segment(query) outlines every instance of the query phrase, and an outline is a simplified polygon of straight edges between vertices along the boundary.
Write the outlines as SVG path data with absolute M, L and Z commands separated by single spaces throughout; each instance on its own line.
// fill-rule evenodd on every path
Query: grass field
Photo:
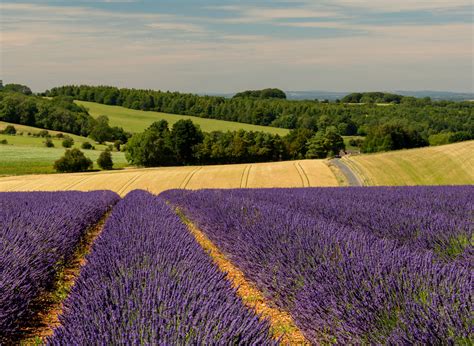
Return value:
M 321 186 L 338 186 L 338 181 L 324 160 L 304 160 L 302 161 L 212 166 L 169 167 L 146 169 L 131 169 L 85 173 L 43 175 L 15 176 L 0 178 L 0 191 L 26 191 L 79 190 L 84 191 L 102 189 L 112 190 L 123 196 L 133 189 L 144 189 L 156 194 L 166 190 L 176 188 L 196 189 L 201 188 L 245 188 L 268 187 L 298 187 Z
M 290 130 L 279 128 L 246 124 L 242 123 L 188 116 L 146 111 L 135 110 L 117 106 L 112 106 L 91 102 L 79 101 L 75 101 L 76 103 L 84 106 L 88 109 L 90 114 L 95 117 L 102 115 L 108 115 L 111 125 L 123 127 L 126 131 L 135 132 L 141 132 L 154 122 L 164 119 L 171 125 L 177 121 L 183 119 L 190 119 L 196 124 L 200 126 L 203 131 L 208 132 L 220 130 L 221 131 L 232 131 L 242 129 L 249 131 L 259 131 L 282 135 L 286 135 Z
M 65 148 L 49 148 L 38 146 L 6 145 L 0 145 L 0 176 L 5 175 L 14 175 L 31 174 L 50 173 L 54 173 L 53 165 L 55 160 L 59 159 L 65 153 Z M 114 164 L 114 168 L 119 168 L 127 166 L 124 152 L 112 152 Z M 82 150 L 87 157 L 94 161 L 94 169 L 98 169 L 96 161 L 101 152 L 98 150 Z M 6 136 L 14 138 L 18 136 Z M 10 143 L 10 138 L 7 139 Z
M 361 179 L 365 185 L 374 185 L 378 186 L 387 185 L 451 185 L 474 184 L 474 140 L 447 145 L 374 154 L 346 157 L 342 159 Z

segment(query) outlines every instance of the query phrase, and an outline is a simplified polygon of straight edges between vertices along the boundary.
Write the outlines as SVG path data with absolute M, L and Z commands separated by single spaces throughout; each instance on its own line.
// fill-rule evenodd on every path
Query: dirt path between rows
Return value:
M 60 325 L 59 321 L 59 317 L 63 310 L 63 304 L 73 286 L 79 276 L 81 268 L 86 264 L 86 257 L 90 252 L 95 241 L 102 231 L 106 220 L 112 211 L 110 209 L 96 224 L 88 229 L 79 243 L 70 260 L 61 267 L 56 276 L 56 279 L 51 288 L 41 294 L 31 305 L 32 314 L 22 324 L 19 330 L 11 341 L 11 344 L 31 345 L 32 344 L 43 344 L 46 338 L 53 335 L 53 330 Z
M 199 228 L 194 225 L 186 216 L 182 210 L 176 207 L 175 211 L 181 219 L 187 226 L 189 230 L 199 244 L 211 257 L 220 270 L 226 274 L 233 287 L 237 289 L 237 293 L 243 301 L 244 305 L 251 309 L 263 319 L 269 320 L 270 326 L 270 331 L 274 339 L 279 341 L 284 345 L 310 345 L 311 343 L 306 339 L 301 331 L 296 325 L 289 313 L 273 307 L 271 302 L 249 281 L 246 279 L 244 274 L 234 265 L 226 257 Z

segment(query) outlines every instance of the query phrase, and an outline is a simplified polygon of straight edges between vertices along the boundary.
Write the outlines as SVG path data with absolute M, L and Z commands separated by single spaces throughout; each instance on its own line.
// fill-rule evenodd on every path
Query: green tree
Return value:
M 111 170 L 113 167 L 113 163 L 111 151 L 107 149 L 108 150 L 103 151 L 99 156 L 97 163 L 100 168 L 104 170 Z
M 81 172 L 89 170 L 93 167 L 93 162 L 88 158 L 78 149 L 71 149 L 66 151 L 63 157 L 62 157 L 54 163 L 54 169 L 59 172 Z
M 173 146 L 173 150 L 177 161 L 182 164 L 187 164 L 193 162 L 193 158 L 194 147 L 203 141 L 203 135 L 199 127 L 195 125 L 191 120 L 178 120 L 173 126 L 171 133 L 171 137 Z
M 142 133 L 134 134 L 127 143 L 126 152 L 126 157 L 129 162 L 136 165 L 148 167 L 161 166 L 167 166 L 175 163 L 170 131 L 169 130 L 167 121 L 163 120 L 151 124 L 151 126 Z
M 342 136 L 340 136 L 335 127 L 329 127 L 322 131 L 318 131 L 308 142 L 308 150 L 306 154 L 306 158 L 312 159 L 317 158 L 319 159 L 333 156 L 339 154 L 340 151 L 345 149 L 345 145 Z
M 67 136 L 65 136 L 62 142 L 62 146 L 66 148 L 70 148 L 74 145 L 74 141 L 71 137 Z
M 97 117 L 95 121 L 95 123 L 89 135 L 91 138 L 99 143 L 103 143 L 106 141 L 110 140 L 112 137 L 112 130 L 110 126 L 109 125 L 109 120 L 107 116 L 102 115 L 98 117 Z
M 83 149 L 90 150 L 94 148 L 92 144 L 91 143 L 86 141 L 87 142 L 83 142 L 81 145 L 82 150 Z
M 46 138 L 45 142 L 44 143 L 46 147 L 54 147 L 54 143 L 53 142 L 50 138 Z
M 15 135 L 17 132 L 16 128 L 12 125 L 7 125 L 3 131 L 1 132 L 4 134 L 11 135 Z

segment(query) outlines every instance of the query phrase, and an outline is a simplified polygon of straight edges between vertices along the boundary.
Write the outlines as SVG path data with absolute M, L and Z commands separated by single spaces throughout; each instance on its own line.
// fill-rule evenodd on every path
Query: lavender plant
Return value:
M 113 206 L 119 199 L 117 194 L 106 191 L 94 192 L 39 192 L 17 193 L 0 193 L 0 340 L 10 337 L 18 328 L 18 321 L 27 315 L 31 302 L 46 288 L 50 286 L 54 279 L 58 265 L 68 260 L 87 228 L 97 223 L 107 210 Z
M 47 342 L 53 345 L 76 344 L 151 344 L 155 345 L 211 344 L 272 344 L 269 334 L 269 325 L 245 307 L 233 288 L 209 257 L 193 238 L 184 225 L 163 199 L 151 195 L 143 191 L 134 191 L 115 207 L 92 251 L 70 295 L 65 302 L 65 313 L 60 318 L 61 325 Z
M 472 276 L 472 187 L 413 188 L 240 190 L 167 191 L 162 196 L 183 209 L 224 253 L 271 299 L 280 307 L 290 312 L 297 324 L 311 342 L 421 344 L 470 343 L 473 337 L 471 315 L 473 308 Z M 443 254 L 451 239 L 469 238 L 453 256 Z M 438 252 L 437 246 L 444 246 Z

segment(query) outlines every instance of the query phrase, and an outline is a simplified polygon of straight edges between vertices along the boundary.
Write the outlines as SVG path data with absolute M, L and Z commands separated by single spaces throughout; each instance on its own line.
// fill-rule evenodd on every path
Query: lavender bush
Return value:
M 163 193 L 163 197 L 180 206 L 227 256 L 271 299 L 280 307 L 290 312 L 298 325 L 312 342 L 422 344 L 469 343 L 473 337 L 471 315 L 473 310 L 472 273 L 472 225 L 473 187 L 384 188 L 235 190 L 170 191 Z
M 119 200 L 118 194 L 106 191 L 94 192 L 40 192 L 18 193 L 0 193 L 0 340 L 12 334 L 18 327 L 18 322 L 28 311 L 29 304 L 47 287 L 51 284 L 55 277 L 57 266 L 69 258 L 88 227 L 98 222 L 105 212 Z
M 259 320 L 256 315 L 245 307 L 230 284 L 171 209 L 165 204 L 164 200 L 142 191 L 134 191 L 115 207 L 101 235 L 95 243 L 93 250 L 87 258 L 88 261 L 65 303 L 65 313 L 60 317 L 61 325 L 48 342 L 54 345 L 77 344 L 151 344 L 156 345 L 211 344 L 271 344 L 268 324 Z

